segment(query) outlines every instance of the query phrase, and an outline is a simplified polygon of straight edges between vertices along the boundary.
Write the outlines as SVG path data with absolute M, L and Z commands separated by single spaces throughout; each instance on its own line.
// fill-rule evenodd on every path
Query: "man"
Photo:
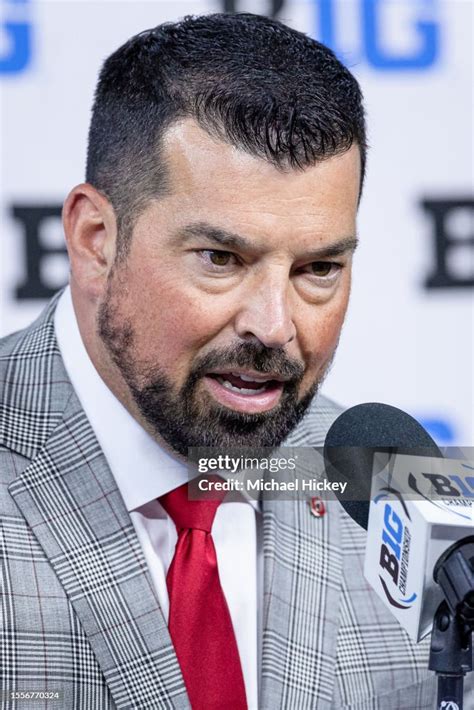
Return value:
M 64 205 L 64 226 L 71 266 L 70 287 L 56 296 L 33 325 L 2 340 L 0 349 L 1 415 L 2 686 L 4 707 L 38 707 L 32 700 L 18 698 L 19 691 L 40 690 L 51 694 L 50 707 L 79 708 L 311 708 L 433 708 L 435 685 L 427 670 L 428 644 L 413 645 L 365 583 L 362 573 L 364 536 L 336 502 L 322 518 L 313 516 L 306 500 L 250 502 L 244 498 L 220 503 L 210 524 L 179 523 L 180 507 L 172 496 L 188 480 L 185 462 L 189 447 L 320 445 L 339 408 L 316 392 L 334 356 L 348 301 L 358 205 L 365 167 L 366 136 L 358 83 L 327 48 L 276 21 L 245 14 L 190 18 L 134 36 L 105 62 L 98 85 L 90 130 L 86 182 L 72 189 Z M 199 576 L 206 568 L 207 596 Z

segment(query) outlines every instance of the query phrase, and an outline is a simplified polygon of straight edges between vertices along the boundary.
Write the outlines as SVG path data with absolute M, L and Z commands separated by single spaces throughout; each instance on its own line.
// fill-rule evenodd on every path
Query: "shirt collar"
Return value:
M 57 340 L 67 373 L 98 440 L 129 512 L 165 494 L 189 480 L 187 466 L 158 444 L 131 415 L 106 385 L 95 368 L 82 341 L 73 306 L 70 288 L 68 285 L 58 300 L 54 318 L 54 323 Z M 258 502 L 248 498 L 249 503 L 258 511 Z

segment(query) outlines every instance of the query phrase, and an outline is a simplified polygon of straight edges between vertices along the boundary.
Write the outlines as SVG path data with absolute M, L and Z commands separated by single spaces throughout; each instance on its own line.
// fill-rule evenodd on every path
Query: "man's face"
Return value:
M 358 147 L 303 171 L 281 171 L 268 163 L 209 136 L 190 119 L 173 125 L 164 136 L 163 145 L 169 180 L 169 193 L 149 205 L 136 222 L 127 259 L 113 267 L 98 314 L 98 333 L 148 426 L 174 449 L 185 456 L 190 446 L 277 446 L 302 417 L 329 366 L 338 341 L 348 301 L 360 175 Z

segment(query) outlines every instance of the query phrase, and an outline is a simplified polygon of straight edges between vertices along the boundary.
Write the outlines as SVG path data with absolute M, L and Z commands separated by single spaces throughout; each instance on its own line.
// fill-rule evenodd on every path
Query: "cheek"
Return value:
M 135 304 L 133 317 L 136 324 L 136 344 L 144 359 L 153 364 L 159 365 L 169 372 L 178 373 L 187 370 L 190 363 L 197 353 L 224 328 L 230 317 L 228 310 L 214 298 L 202 296 L 198 298 L 195 293 L 190 293 L 174 280 L 164 280 L 152 289 L 141 288 L 139 302 Z
M 307 375 L 304 380 L 311 380 L 325 367 L 331 358 L 337 346 L 347 307 L 347 298 L 343 298 L 339 303 L 327 307 L 314 314 L 312 318 L 307 320 L 303 328 L 300 341 L 307 366 Z

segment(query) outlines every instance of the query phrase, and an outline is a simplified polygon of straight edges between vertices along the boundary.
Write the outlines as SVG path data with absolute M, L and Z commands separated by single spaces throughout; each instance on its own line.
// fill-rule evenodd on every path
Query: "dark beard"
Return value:
M 298 389 L 304 374 L 304 368 L 301 363 L 288 357 L 283 349 L 271 349 L 255 342 L 243 341 L 228 349 L 214 349 L 196 360 L 183 386 L 177 392 L 168 378 L 158 367 L 140 369 L 133 355 L 134 331 L 132 324 L 120 318 L 114 306 L 110 279 L 107 295 L 100 307 L 98 315 L 98 333 L 128 386 L 139 411 L 154 431 L 178 453 L 187 457 L 189 448 L 210 447 L 226 450 L 237 447 L 266 447 L 273 448 L 279 445 L 296 426 L 303 417 L 315 394 L 319 383 L 315 382 L 310 391 L 298 401 Z M 267 412 L 250 414 L 232 410 L 213 400 L 210 395 L 201 388 L 201 398 L 197 394 L 203 375 L 224 367 L 246 368 L 263 373 L 277 372 L 290 379 L 283 383 L 283 389 L 278 406 Z

